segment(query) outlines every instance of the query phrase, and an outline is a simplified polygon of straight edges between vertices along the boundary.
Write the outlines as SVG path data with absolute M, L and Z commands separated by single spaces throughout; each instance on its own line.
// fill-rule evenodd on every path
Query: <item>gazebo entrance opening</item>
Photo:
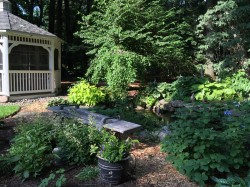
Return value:
M 14 47 L 11 51 L 9 55 L 9 66 L 10 88 L 10 94 L 30 93 L 43 92 L 47 92 L 51 90 L 51 73 L 49 70 L 49 53 L 47 50 L 40 46 L 23 45 L 19 45 Z

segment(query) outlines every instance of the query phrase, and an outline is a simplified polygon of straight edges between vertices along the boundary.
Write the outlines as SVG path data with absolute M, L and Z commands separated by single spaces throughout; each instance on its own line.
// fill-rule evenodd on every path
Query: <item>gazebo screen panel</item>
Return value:
M 3 55 L 1 49 L 0 51 L 0 70 L 4 69 L 3 68 Z
M 15 47 L 14 47 L 11 52 L 9 56 L 9 64 L 10 70 L 49 70 L 49 55 L 48 51 L 43 48 L 39 46 L 23 45 L 19 45 Z

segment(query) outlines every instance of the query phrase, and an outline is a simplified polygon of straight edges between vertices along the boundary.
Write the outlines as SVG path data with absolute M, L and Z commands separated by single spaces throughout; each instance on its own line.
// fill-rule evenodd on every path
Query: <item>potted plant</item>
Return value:
M 130 155 L 130 151 L 134 144 L 138 142 L 138 140 L 132 140 L 131 138 L 123 139 L 120 138 L 116 136 L 114 132 L 109 132 L 105 130 L 101 130 L 103 131 L 100 131 L 100 145 L 98 146 L 95 144 L 91 146 L 91 153 L 96 153 L 98 158 L 98 166 L 100 170 L 101 177 L 104 182 L 115 185 L 124 182 L 128 176 L 127 172 L 129 164 Z

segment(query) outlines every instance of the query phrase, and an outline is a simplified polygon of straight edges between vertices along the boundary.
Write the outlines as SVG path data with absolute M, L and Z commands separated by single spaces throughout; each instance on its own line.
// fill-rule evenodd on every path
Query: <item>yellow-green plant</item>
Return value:
M 103 101 L 104 101 L 105 97 L 105 95 L 103 91 L 99 88 L 93 85 L 90 85 L 86 80 L 82 79 L 69 89 L 69 95 L 68 93 L 69 102 L 74 103 L 81 105 L 81 104 L 89 106 L 94 106 Z

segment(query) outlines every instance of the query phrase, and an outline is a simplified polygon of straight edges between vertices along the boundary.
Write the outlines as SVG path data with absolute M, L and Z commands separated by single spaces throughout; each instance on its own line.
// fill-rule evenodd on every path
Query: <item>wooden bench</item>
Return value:
M 105 128 L 121 134 L 124 135 L 130 134 L 140 129 L 141 125 L 122 120 L 103 115 L 88 111 L 87 109 L 81 108 L 80 109 L 78 105 L 60 105 L 62 106 L 58 106 L 48 107 L 48 110 L 52 111 L 58 114 L 68 118 L 74 118 L 79 119 L 85 124 L 93 124 L 99 129 Z

